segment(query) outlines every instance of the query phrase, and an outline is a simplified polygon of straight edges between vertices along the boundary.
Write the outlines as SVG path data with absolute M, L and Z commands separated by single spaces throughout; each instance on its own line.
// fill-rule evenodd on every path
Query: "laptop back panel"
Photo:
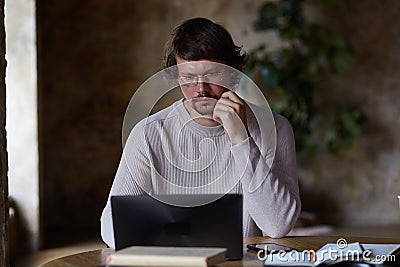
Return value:
M 167 204 L 147 195 L 131 196 L 112 196 L 111 200 L 114 230 L 115 245 L 117 250 L 125 247 L 134 245 L 147 246 L 180 246 L 203 247 L 223 247 L 227 248 L 226 257 L 230 259 L 241 258 L 243 253 L 242 214 L 242 196 L 237 194 L 228 194 L 216 200 L 204 205 L 193 207 L 183 207 Z M 206 203 L 204 198 L 217 199 L 211 195 L 199 195 L 195 196 L 191 195 L 172 195 L 160 197 L 168 203 L 181 203 L 197 201 L 200 203 Z

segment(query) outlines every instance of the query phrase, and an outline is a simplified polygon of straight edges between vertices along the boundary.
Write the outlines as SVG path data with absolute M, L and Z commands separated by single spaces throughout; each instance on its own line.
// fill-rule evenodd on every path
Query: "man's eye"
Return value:
M 210 73 L 205 75 L 204 78 L 215 80 L 220 80 L 218 79 L 222 78 L 222 73 L 220 72 L 213 72 L 215 73 Z
M 196 79 L 196 77 L 192 76 L 182 76 L 182 79 L 191 81 Z
M 212 73 L 208 73 L 203 76 L 211 77 L 219 74 L 218 72 L 214 72 Z

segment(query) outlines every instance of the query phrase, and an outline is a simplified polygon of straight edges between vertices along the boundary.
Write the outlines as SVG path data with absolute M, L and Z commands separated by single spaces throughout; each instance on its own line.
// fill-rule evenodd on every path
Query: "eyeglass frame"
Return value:
M 224 73 L 221 71 L 217 71 L 217 72 L 202 74 L 204 75 L 199 75 L 183 76 L 178 74 L 178 78 L 177 79 L 179 83 L 181 86 L 185 86 L 194 87 L 198 85 L 200 79 L 204 80 L 201 82 L 206 83 L 217 84 L 216 81 L 212 82 L 211 81 L 209 77 L 207 81 L 207 76 L 209 76 L 217 74 L 221 75 L 218 81 L 222 81 L 224 77 Z M 193 79 L 193 81 L 186 81 L 186 82 L 181 80 L 182 78 Z

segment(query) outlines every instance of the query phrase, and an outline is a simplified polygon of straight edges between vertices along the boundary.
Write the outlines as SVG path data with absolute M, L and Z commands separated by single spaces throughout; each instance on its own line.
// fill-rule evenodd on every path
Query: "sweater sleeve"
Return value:
M 237 145 L 232 147 L 232 153 L 235 160 L 239 165 L 243 165 L 243 162 L 247 162 L 245 172 L 241 179 L 243 192 L 244 206 L 258 227 L 267 235 L 274 238 L 282 237 L 288 233 L 294 225 L 300 213 L 301 207 L 296 166 L 296 155 L 294 137 L 291 125 L 284 117 L 278 115 L 276 118 L 276 150 L 272 161 L 270 156 L 263 155 L 252 137 Z M 248 159 L 243 159 L 243 155 L 247 155 Z M 249 150 L 247 153 L 243 150 Z
M 101 223 L 101 236 L 104 242 L 111 248 L 115 248 L 111 204 L 110 197 L 117 195 L 136 195 L 143 194 L 144 191 L 149 192 L 151 186 L 148 178 L 150 175 L 150 167 L 148 153 L 144 136 L 143 127 L 143 123 L 141 122 L 133 128 L 129 136 L 123 151 L 122 155 L 105 207 L 103 210 L 100 221 Z M 135 151 L 135 153 L 129 153 L 129 151 Z

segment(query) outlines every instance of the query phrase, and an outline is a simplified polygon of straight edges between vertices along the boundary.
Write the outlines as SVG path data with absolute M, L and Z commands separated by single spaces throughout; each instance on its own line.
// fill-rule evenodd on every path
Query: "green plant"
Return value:
M 265 43 L 250 52 L 247 73 L 254 77 L 258 73 L 264 84 L 263 88 L 275 96 L 270 103 L 273 110 L 284 115 L 293 125 L 296 140 L 297 150 L 315 151 L 324 148 L 331 152 L 336 153 L 348 147 L 354 138 L 360 134 L 360 111 L 342 107 L 334 107 L 329 109 L 318 107 L 315 102 L 315 91 L 326 86 L 325 82 L 329 76 L 341 74 L 347 70 L 353 61 L 353 54 L 344 39 L 314 23 L 306 22 L 302 12 L 304 0 L 280 0 L 278 1 L 265 3 L 260 7 L 258 20 L 254 23 L 254 31 L 276 31 L 283 45 L 275 51 L 267 51 Z

